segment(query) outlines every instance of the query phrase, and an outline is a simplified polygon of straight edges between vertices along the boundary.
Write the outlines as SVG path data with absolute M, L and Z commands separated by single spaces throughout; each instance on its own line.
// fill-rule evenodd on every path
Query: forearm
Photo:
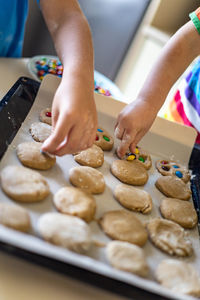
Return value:
M 191 21 L 189 22 L 181 28 L 170 40 L 163 49 L 162 53 L 146 80 L 143 87 L 140 92 L 138 98 L 144 101 L 148 101 L 152 106 L 156 114 L 164 102 L 166 98 L 168 93 L 172 86 L 188 66 L 192 62 L 194 58 L 198 56 L 200 52 L 200 37 Z
M 76 82 L 76 88 L 79 83 L 87 89 L 92 91 L 94 86 L 93 75 L 94 68 L 93 61 L 93 50 L 91 33 L 87 22 L 79 7 L 76 0 L 71 0 L 67 1 L 59 0 L 59 6 L 57 1 L 53 0 L 41 0 L 41 5 L 46 22 L 53 39 L 56 50 L 61 61 L 64 67 L 63 76 L 63 82 L 66 77 L 68 81 L 70 79 L 72 85 Z

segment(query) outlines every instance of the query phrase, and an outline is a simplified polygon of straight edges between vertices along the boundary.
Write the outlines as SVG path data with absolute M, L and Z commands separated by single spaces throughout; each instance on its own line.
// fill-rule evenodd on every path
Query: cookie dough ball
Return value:
M 122 182 L 125 183 L 132 185 L 140 186 L 145 184 L 147 182 L 148 178 L 148 174 L 146 170 L 139 162 L 135 161 L 130 162 L 125 160 L 116 160 L 112 163 L 111 168 L 111 170 L 112 174 Z
M 144 254 L 143 249 L 133 244 L 127 243 L 128 242 L 116 241 L 112 241 L 107 244 L 106 251 L 106 255 L 109 262 L 113 267 L 124 271 L 133 273 L 140 276 L 145 277 L 148 275 L 149 268 Z
M 116 199 L 120 202 L 121 205 L 130 210 L 140 212 L 144 214 L 149 213 L 152 209 L 152 200 L 150 195 L 146 191 L 130 186 L 128 186 L 124 184 L 119 184 L 121 185 L 117 185 L 114 191 L 114 195 Z
M 125 241 L 139 246 L 143 246 L 146 243 L 147 239 L 147 233 L 145 228 L 138 218 L 134 216 L 134 214 L 130 212 L 128 212 L 124 210 L 114 210 L 116 211 L 111 211 L 107 212 L 100 218 L 99 223 L 103 231 L 111 238 L 115 240 Z
M 16 151 L 17 149 L 17 155 L 22 164 L 28 167 L 41 170 L 45 170 L 49 169 L 54 165 L 56 161 L 56 156 L 45 153 L 42 153 L 41 149 L 42 143 L 36 142 L 25 142 L 18 145 Z
M 50 125 L 52 125 L 52 113 L 51 108 L 47 108 L 43 109 L 40 113 L 40 116 L 39 117 L 40 121 L 46 123 Z
M 69 178 L 71 183 L 75 186 L 80 188 L 89 193 L 94 194 L 99 194 L 104 192 L 105 186 L 105 182 L 102 173 L 97 170 L 90 167 L 85 166 L 81 167 L 75 167 L 69 170 Z
M 191 196 L 191 191 L 187 184 L 186 184 L 180 179 L 174 176 L 161 176 L 163 177 L 159 177 L 156 182 L 155 185 L 158 189 L 161 192 L 166 196 L 172 198 L 177 198 L 183 200 L 189 200 Z
M 85 192 L 79 189 L 72 187 L 62 187 L 54 196 L 54 200 L 53 200 L 56 207 L 61 213 L 72 215 L 81 218 L 87 222 L 89 222 L 93 220 L 95 214 L 96 208 L 96 203 L 94 198 L 92 195 Z
M 150 238 L 154 245 L 163 251 L 169 254 L 170 255 L 174 255 L 182 257 L 191 255 L 193 252 L 193 250 L 191 242 L 187 239 L 186 234 L 183 228 L 179 225 L 171 221 L 157 218 L 155 218 L 148 223 L 147 228 L 149 235 Z
M 79 218 L 74 216 L 65 215 L 58 213 L 53 212 L 47 213 L 42 215 L 39 219 L 38 224 L 38 230 L 43 239 L 51 243 L 68 249 L 79 253 L 83 253 L 90 249 L 91 241 L 91 234 L 90 227 L 84 221 Z
M 21 207 L 21 206 L 4 203 L 0 203 L 0 224 L 13 229 L 24 232 L 28 232 L 30 230 L 31 226 L 30 217 L 27 210 Z
M 40 122 L 36 122 L 32 124 L 29 130 L 34 140 L 38 142 L 43 142 L 50 136 L 52 127 L 49 125 L 45 123 Z
M 200 278 L 197 272 L 192 265 L 189 264 L 185 262 L 173 259 L 166 259 L 161 262 L 158 266 L 156 272 L 156 277 L 157 281 L 167 288 L 171 289 L 173 292 L 185 294 L 196 297 L 200 297 Z
M 194 208 L 192 203 L 178 199 L 174 198 L 165 198 L 162 202 L 160 206 L 160 210 L 163 217 L 170 220 L 175 222 L 185 228 L 194 228 L 197 224 L 198 220 L 196 211 Z
M 74 157 L 75 161 L 84 166 L 87 166 L 96 168 L 101 167 L 104 161 L 104 155 L 103 150 L 99 147 L 95 145 L 93 145 L 93 146 L 87 149 L 82 151 L 79 153 L 74 155 Z
M 48 184 L 44 178 L 41 174 L 33 170 L 20 166 L 11 165 L 4 168 L 1 172 L 0 176 L 2 189 L 9 197 L 17 201 L 22 202 L 37 202 L 45 199 L 49 195 L 50 191 Z
M 190 174 L 187 168 L 178 163 L 177 163 L 173 161 L 162 160 L 158 160 L 156 163 L 156 167 L 159 172 L 163 175 L 166 176 L 171 176 L 169 175 L 175 176 L 181 179 L 186 183 L 190 180 Z
M 114 140 L 112 136 L 103 128 L 99 126 L 97 130 L 96 137 L 96 139 L 95 144 L 101 148 L 101 149 L 105 151 L 109 151 L 112 150 L 114 142 Z
M 135 160 L 142 164 L 143 167 L 148 170 L 151 168 L 152 164 L 151 156 L 144 150 L 140 147 L 136 146 L 135 151 L 133 153 L 129 151 L 126 153 L 125 158 L 127 161 L 131 161 L 130 162 Z

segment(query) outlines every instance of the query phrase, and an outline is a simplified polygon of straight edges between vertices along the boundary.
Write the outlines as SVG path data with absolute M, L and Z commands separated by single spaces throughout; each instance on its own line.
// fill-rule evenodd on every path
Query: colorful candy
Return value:
M 110 140 L 107 136 L 103 136 L 104 140 L 105 140 L 109 142 Z
M 168 164 L 170 162 L 166 161 L 161 161 L 161 164 Z
M 98 128 L 97 131 L 102 132 L 104 131 Z
M 179 168 L 179 166 L 175 165 L 173 165 L 173 168 Z
M 130 153 L 126 159 L 128 161 L 132 161 L 137 158 L 136 157 L 134 154 Z
M 180 171 L 176 171 L 175 174 L 178 178 L 182 178 L 183 176 L 183 175 Z
M 37 75 L 41 81 L 43 79 L 45 75 L 50 74 L 57 75 L 55 76 L 62 77 L 63 71 L 63 67 L 61 63 L 58 59 L 52 58 L 48 58 L 44 57 L 35 62 L 35 66 Z M 94 83 L 94 91 L 100 94 L 102 94 L 106 96 L 112 96 L 112 95 L 109 90 L 106 89 L 101 87 L 95 80 Z
M 51 117 L 52 116 L 51 112 L 47 112 L 44 114 L 48 117 Z
M 135 154 L 139 154 L 139 149 L 136 147 L 134 152 Z
M 170 168 L 166 166 L 162 166 L 162 169 L 165 171 L 169 171 L 170 169 Z
M 137 158 L 144 163 L 145 161 L 146 160 L 142 157 Z

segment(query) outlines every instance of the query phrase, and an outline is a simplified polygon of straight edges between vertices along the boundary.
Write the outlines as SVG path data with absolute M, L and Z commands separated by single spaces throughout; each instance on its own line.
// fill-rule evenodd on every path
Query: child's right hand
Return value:
M 115 127 L 115 134 L 116 138 L 120 139 L 121 142 L 117 150 L 117 155 L 121 158 L 125 155 L 126 151 L 130 149 L 133 153 L 137 145 L 140 140 L 147 132 L 150 128 L 157 115 L 157 111 L 150 102 L 149 104 L 148 101 L 137 99 L 125 107 L 120 113 L 117 120 Z

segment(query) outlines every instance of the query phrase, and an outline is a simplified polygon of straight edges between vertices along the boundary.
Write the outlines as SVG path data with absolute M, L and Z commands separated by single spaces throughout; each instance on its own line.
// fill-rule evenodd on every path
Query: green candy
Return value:
M 109 143 L 110 139 L 108 137 L 104 136 L 103 135 L 104 140 L 108 141 Z
M 143 157 L 139 157 L 138 159 L 144 163 L 145 161 Z

